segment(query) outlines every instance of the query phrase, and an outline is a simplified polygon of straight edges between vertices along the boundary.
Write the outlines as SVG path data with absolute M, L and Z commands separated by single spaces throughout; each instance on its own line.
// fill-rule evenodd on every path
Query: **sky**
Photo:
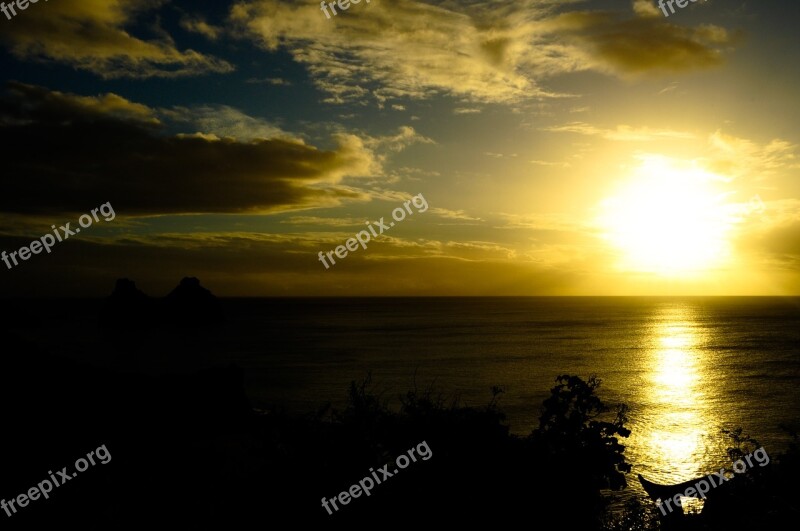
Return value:
M 441 0 L 370 0 L 330 7 L 311 0 L 51 0 L 0 13 L 0 65 L 5 78 L 0 88 L 0 251 L 0 297 L 105 296 L 118 278 L 131 278 L 147 295 L 163 296 L 188 275 L 221 296 L 628 295 L 800 295 L 800 108 L 797 104 L 800 3 L 793 0 L 708 0 L 661 8 L 656 0 Z

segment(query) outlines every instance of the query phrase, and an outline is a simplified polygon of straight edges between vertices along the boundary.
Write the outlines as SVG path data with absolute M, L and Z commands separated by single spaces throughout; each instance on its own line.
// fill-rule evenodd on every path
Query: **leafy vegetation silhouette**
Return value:
M 292 483 L 293 495 L 284 507 L 289 513 L 308 507 L 309 499 L 332 498 L 387 462 L 395 469 L 394 458 L 425 439 L 434 454 L 429 461 L 415 463 L 374 489 L 371 496 L 353 500 L 331 516 L 320 505 L 314 521 L 347 525 L 391 515 L 392 522 L 412 524 L 421 520 L 442 525 L 488 523 L 531 518 L 532 514 L 583 529 L 600 529 L 606 501 L 601 490 L 625 488 L 625 472 L 630 470 L 618 437 L 627 437 L 625 406 L 609 407 L 596 394 L 601 382 L 594 376 L 585 381 L 577 376 L 561 375 L 542 406 L 539 426 L 526 437 L 511 434 L 498 401 L 505 390 L 494 386 L 487 406 L 475 408 L 463 405 L 457 397 L 449 400 L 431 389 L 410 391 L 400 397 L 400 408 L 392 409 L 384 393 L 375 391 L 370 378 L 350 386 L 347 406 L 342 410 L 322 409 L 302 427 L 273 427 L 276 440 L 304 429 L 313 432 L 275 445 L 285 453 L 280 457 L 282 484 L 290 478 L 305 478 Z M 311 486 L 305 473 L 313 470 L 316 481 Z

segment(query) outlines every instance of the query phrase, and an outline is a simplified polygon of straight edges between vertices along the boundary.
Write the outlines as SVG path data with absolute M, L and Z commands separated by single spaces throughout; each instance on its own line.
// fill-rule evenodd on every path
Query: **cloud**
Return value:
M 330 218 L 315 216 L 293 216 L 280 222 L 283 224 L 300 225 L 312 225 L 338 227 L 361 227 L 364 223 L 364 219 L 348 218 Z
M 83 96 L 67 94 L 57 91 L 49 91 L 33 86 L 15 82 L 9 82 L 7 86 L 7 96 L 0 104 L 0 126 L 7 125 L 22 125 L 26 123 L 25 110 L 17 110 L 12 107 L 16 103 L 22 104 L 27 102 L 28 96 L 36 99 L 36 112 L 44 114 L 61 112 L 67 115 L 81 115 L 87 120 L 115 119 L 138 124 L 144 126 L 155 126 L 161 124 L 157 111 L 141 104 L 135 103 L 113 93 L 108 93 L 97 96 Z
M 743 249 L 752 253 L 756 260 L 781 269 L 800 270 L 800 200 L 793 198 L 761 202 L 759 197 L 757 201 L 751 201 L 748 211 L 744 212 L 748 221 L 739 239 L 739 244 Z
M 587 234 L 593 230 L 586 225 L 577 222 L 570 216 L 558 214 L 520 214 L 500 213 L 497 215 L 503 222 L 495 228 L 502 229 L 515 229 L 532 230 L 544 232 L 559 232 L 581 234 Z
M 186 15 L 180 19 L 180 24 L 183 29 L 190 32 L 199 34 L 211 40 L 215 40 L 219 38 L 222 33 L 222 29 L 212 25 L 207 22 L 202 18 L 198 16 L 190 16 Z
M 730 135 L 718 130 L 709 136 L 708 140 L 712 155 L 704 160 L 707 166 L 717 173 L 726 175 L 733 179 L 744 178 L 754 181 L 762 181 L 776 175 L 779 170 L 800 169 L 800 163 L 797 158 L 797 146 L 785 140 L 776 138 L 765 144 L 760 144 L 755 141 Z
M 671 82 L 668 86 L 660 90 L 656 95 L 660 95 L 675 91 L 678 87 L 678 83 L 676 82 Z
M 327 19 L 316 4 L 298 0 L 241 0 L 231 10 L 232 33 L 255 41 L 267 51 L 287 50 L 297 63 L 305 65 L 317 87 L 329 95 L 324 101 L 334 103 L 375 101 L 380 105 L 393 98 L 424 99 L 444 94 L 465 102 L 506 103 L 563 96 L 544 87 L 549 78 L 569 72 L 592 70 L 622 76 L 660 71 L 686 71 L 720 64 L 725 50 L 733 45 L 737 36 L 716 25 L 689 27 L 670 24 L 646 0 L 634 0 L 629 11 L 567 11 L 578 0 L 496 0 L 492 2 L 471 2 L 396 0 L 351 6 L 347 13 Z
M 652 0 L 633 0 L 633 9 L 635 14 L 641 17 L 659 17 L 664 15 L 656 6 Z
M 340 133 L 333 136 L 335 148 L 326 150 L 283 138 L 242 140 L 212 135 L 167 135 L 153 117 L 157 112 L 115 96 L 86 97 L 49 91 L 40 87 L 14 83 L 0 101 L 0 138 L 6 154 L 0 183 L 10 192 L 0 195 L 0 210 L 19 214 L 83 212 L 88 208 L 109 201 L 122 216 L 194 213 L 271 212 L 337 205 L 346 200 L 366 200 L 363 192 L 341 185 L 342 179 L 371 176 L 382 171 L 378 157 L 363 139 L 351 134 Z
M 305 142 L 297 136 L 284 131 L 279 127 L 262 119 L 251 117 L 232 107 L 225 105 L 203 105 L 192 107 L 176 107 L 168 111 L 161 111 L 176 122 L 189 124 L 207 137 L 220 138 L 230 138 L 240 141 L 247 142 L 259 139 L 274 139 L 278 138 L 303 144 Z
M 531 160 L 528 162 L 535 165 L 546 166 L 553 166 L 558 167 L 569 168 L 572 166 L 567 162 L 557 162 L 537 160 Z
M 551 95 L 524 71 L 524 58 L 535 51 L 533 20 L 555 9 L 553 2 L 538 0 L 461 5 L 446 1 L 435 4 L 409 0 L 353 5 L 345 14 L 328 19 L 320 12 L 318 4 L 310 5 L 304 1 L 268 0 L 246 0 L 235 4 L 231 11 L 231 22 L 241 35 L 254 39 L 266 50 L 286 49 L 297 62 L 306 65 L 317 87 L 329 94 L 328 103 L 342 103 L 370 97 L 381 104 L 392 98 L 426 98 L 438 94 L 448 94 L 467 101 L 507 101 Z
M 230 72 L 235 68 L 226 61 L 191 50 L 179 50 L 171 38 L 160 28 L 158 38 L 145 40 L 132 35 L 130 27 L 134 21 L 164 4 L 162 0 L 131 1 L 121 0 L 60 0 L 37 6 L 36 12 L 15 17 L 12 24 L 4 24 L 0 39 L 19 60 L 54 61 L 92 72 L 104 78 L 130 78 L 171 77 Z
M 517 254 L 515 250 L 492 242 L 468 241 L 461 241 L 457 242 L 449 241 L 443 246 L 450 256 L 457 257 L 462 259 L 486 261 L 487 259 L 502 260 L 513 260 L 517 258 Z
M 442 242 L 434 240 L 409 241 L 390 237 L 370 245 L 368 251 L 356 252 L 326 271 L 318 260 L 317 251 L 334 248 L 322 243 L 318 234 L 301 234 L 193 232 L 139 235 L 91 241 L 82 237 L 54 249 L 52 257 L 35 257 L 14 270 L 14 275 L 0 275 L 0 289 L 8 297 L 53 294 L 68 296 L 106 296 L 112 291 L 116 277 L 124 275 L 135 280 L 138 287 L 153 296 L 166 295 L 183 276 L 196 276 L 218 296 L 343 295 L 556 295 L 574 287 L 577 278 L 569 268 L 542 267 L 535 264 L 521 264 L 513 259 L 513 249 L 487 242 Z M 30 243 L 29 239 L 0 236 L 0 249 L 15 249 Z M 331 239 L 330 245 L 340 245 L 343 239 Z
M 599 136 L 607 140 L 622 141 L 650 141 L 662 138 L 692 139 L 696 137 L 693 133 L 664 129 L 654 129 L 646 127 L 641 127 L 637 128 L 629 125 L 618 125 L 613 129 L 605 129 L 582 122 L 573 122 L 567 124 L 542 128 L 542 130 L 556 132 L 569 132 L 592 136 Z
M 514 153 L 508 153 L 508 154 L 492 152 L 484 152 L 483 154 L 486 156 L 497 159 L 506 158 L 514 158 L 518 156 L 518 154 Z
M 480 218 L 474 217 L 466 213 L 466 211 L 461 209 L 457 210 L 453 210 L 442 208 L 431 208 L 431 213 L 440 217 L 451 220 L 470 221 L 484 221 Z
M 246 80 L 246 83 L 251 84 L 269 84 L 275 86 L 292 86 L 291 81 L 281 78 L 250 78 Z
M 391 135 L 371 138 L 367 140 L 367 144 L 375 148 L 381 148 L 396 152 L 402 151 L 411 145 L 418 143 L 427 144 L 436 144 L 433 140 L 417 133 L 414 128 L 407 126 L 401 126 L 397 135 Z
M 701 25 L 693 27 L 672 24 L 662 17 L 656 17 L 639 2 L 634 3 L 635 16 L 631 18 L 618 13 L 595 11 L 576 11 L 562 14 L 545 23 L 551 32 L 559 34 L 568 49 L 566 53 L 574 58 L 576 70 L 592 69 L 622 75 L 687 71 L 712 67 L 722 63 L 724 52 L 739 41 L 741 34 L 715 25 Z

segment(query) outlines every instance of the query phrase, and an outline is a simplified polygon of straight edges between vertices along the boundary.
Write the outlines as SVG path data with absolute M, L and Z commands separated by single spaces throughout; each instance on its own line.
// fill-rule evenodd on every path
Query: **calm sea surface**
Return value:
M 58 301 L 65 309 L 43 327 L 34 326 L 30 338 L 54 351 L 95 363 L 158 372 L 234 362 L 247 369 L 247 389 L 256 407 L 285 406 L 289 411 L 308 412 L 327 402 L 342 406 L 350 380 L 362 380 L 370 370 L 376 387 L 391 398 L 416 386 L 421 390 L 431 386 L 449 396 L 459 395 L 464 403 L 477 406 L 487 404 L 493 384 L 506 387 L 501 402 L 513 431 L 524 435 L 534 428 L 541 403 L 559 374 L 596 375 L 603 380 L 600 396 L 609 403 L 623 402 L 631 406 L 627 455 L 634 471 L 661 483 L 683 481 L 731 465 L 725 456 L 721 427 L 741 426 L 774 454 L 783 449 L 787 440 L 778 425 L 800 425 L 800 298 L 438 298 L 374 299 L 229 299 L 224 302 L 229 321 L 222 329 L 187 333 L 132 334 L 126 341 L 101 337 L 95 324 L 98 302 Z M 631 485 L 639 488 L 632 474 Z

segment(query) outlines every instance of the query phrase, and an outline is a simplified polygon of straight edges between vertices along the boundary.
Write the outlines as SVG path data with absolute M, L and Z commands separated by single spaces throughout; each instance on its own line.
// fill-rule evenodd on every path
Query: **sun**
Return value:
M 722 178 L 695 167 L 678 168 L 665 157 L 649 156 L 642 158 L 642 162 L 631 178 L 602 203 L 599 224 L 604 238 L 620 253 L 619 267 L 626 271 L 649 272 L 669 276 L 681 276 L 709 271 L 722 266 L 729 256 L 727 209 L 723 202 L 726 195 L 716 188 Z

